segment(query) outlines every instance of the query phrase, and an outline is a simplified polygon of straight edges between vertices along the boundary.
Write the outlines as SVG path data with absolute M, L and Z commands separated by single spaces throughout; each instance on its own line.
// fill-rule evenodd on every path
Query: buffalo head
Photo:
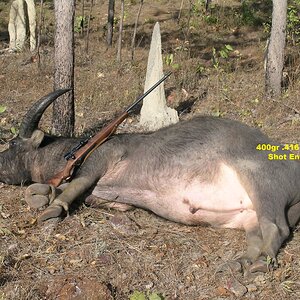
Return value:
M 32 158 L 35 154 L 38 147 L 42 144 L 45 135 L 44 132 L 38 129 L 38 124 L 46 108 L 58 97 L 70 90 L 71 89 L 61 89 L 53 92 L 43 97 L 39 100 L 28 110 L 21 123 L 18 136 L 10 141 L 8 149 L 0 153 L 0 181 L 9 184 L 20 184 L 32 181 L 32 177 L 31 172 L 33 167 L 32 162 Z

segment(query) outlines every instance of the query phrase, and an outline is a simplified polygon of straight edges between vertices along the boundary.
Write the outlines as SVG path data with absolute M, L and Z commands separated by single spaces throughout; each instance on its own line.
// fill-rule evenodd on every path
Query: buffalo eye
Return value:
M 9 147 L 13 147 L 17 145 L 17 141 L 15 140 L 11 140 L 9 143 Z

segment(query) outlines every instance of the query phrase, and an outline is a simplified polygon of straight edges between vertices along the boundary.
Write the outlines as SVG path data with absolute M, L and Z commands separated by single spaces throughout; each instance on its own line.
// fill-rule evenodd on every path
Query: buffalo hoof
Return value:
M 250 266 L 247 271 L 250 273 L 255 273 L 260 272 L 265 273 L 269 271 L 269 267 L 266 261 L 264 260 L 258 260 L 256 261 L 252 264 Z
M 49 219 L 60 217 L 64 210 L 62 206 L 58 205 L 56 207 L 56 205 L 54 206 L 50 206 L 43 212 L 41 214 L 38 218 L 38 222 L 43 222 Z
M 31 208 L 38 209 L 43 207 L 49 204 L 55 197 L 55 189 L 53 186 L 46 184 L 41 184 L 38 183 L 30 185 L 26 190 L 25 193 L 25 200 L 29 206 Z
M 263 256 L 261 256 L 256 260 L 252 262 L 248 259 L 244 257 L 237 260 L 240 262 L 243 267 L 245 277 L 246 276 L 250 276 L 251 274 L 260 273 L 266 273 L 275 268 L 278 266 L 276 260 L 277 259 L 270 259 Z
M 267 261 L 269 260 L 264 257 L 259 257 L 256 261 L 252 262 L 244 257 L 243 257 L 236 260 L 226 262 L 226 263 L 221 265 L 217 270 L 217 274 L 218 272 L 225 273 L 223 272 L 236 273 L 243 273 L 245 277 L 252 277 L 252 275 L 256 276 L 259 273 L 266 273 L 273 269 L 277 267 L 277 265 L 273 259 L 269 262 Z
M 61 194 L 68 185 L 70 183 L 66 183 L 61 185 L 57 188 L 51 185 L 47 184 L 44 184 L 36 183 L 31 185 L 26 189 L 25 194 L 25 200 L 30 208 L 36 209 L 40 209 L 45 207 L 52 203 L 57 196 Z
M 249 272 L 252 273 L 261 272 L 265 273 L 278 267 L 278 264 L 276 259 L 274 259 L 267 257 L 261 257 L 252 263 L 248 269 Z

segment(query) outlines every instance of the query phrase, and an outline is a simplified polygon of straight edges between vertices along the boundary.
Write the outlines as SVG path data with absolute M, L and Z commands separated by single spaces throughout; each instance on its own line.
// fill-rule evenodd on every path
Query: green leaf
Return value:
M 164 298 L 158 294 L 156 293 L 152 293 L 148 296 L 149 300 L 164 300 Z
M 4 235 L 3 236 L 7 235 L 11 235 L 12 233 L 10 230 L 4 227 L 0 227 L 0 235 Z
M 172 65 L 174 60 L 174 58 L 173 54 L 169 54 L 167 55 L 165 60 L 167 65 Z
M 222 114 L 219 109 L 217 109 L 211 113 L 212 116 L 217 117 L 221 117 L 222 115 Z
M 17 129 L 15 127 L 11 127 L 10 130 L 15 136 L 17 133 Z
M 0 105 L 0 113 L 2 113 L 6 111 L 7 107 L 2 105 Z
M 146 300 L 146 297 L 144 293 L 138 291 L 134 291 L 132 295 L 130 295 L 129 299 L 132 300 Z
M 175 63 L 175 64 L 172 65 L 172 68 L 176 70 L 180 68 L 180 64 Z
M 220 50 L 219 53 L 222 58 L 227 59 L 228 57 L 228 52 L 224 50 Z
M 233 51 L 233 47 L 231 45 L 227 44 L 226 46 L 225 44 L 225 48 L 229 51 Z

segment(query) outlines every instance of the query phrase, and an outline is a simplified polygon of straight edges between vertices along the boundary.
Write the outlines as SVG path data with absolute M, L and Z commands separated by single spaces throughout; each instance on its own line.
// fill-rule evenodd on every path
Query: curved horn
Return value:
M 31 107 L 23 118 L 19 131 L 19 136 L 23 138 L 30 138 L 34 130 L 36 130 L 38 126 L 38 124 L 44 112 L 51 103 L 57 98 L 63 94 L 71 90 L 72 89 L 60 89 L 48 94 L 40 99 Z

